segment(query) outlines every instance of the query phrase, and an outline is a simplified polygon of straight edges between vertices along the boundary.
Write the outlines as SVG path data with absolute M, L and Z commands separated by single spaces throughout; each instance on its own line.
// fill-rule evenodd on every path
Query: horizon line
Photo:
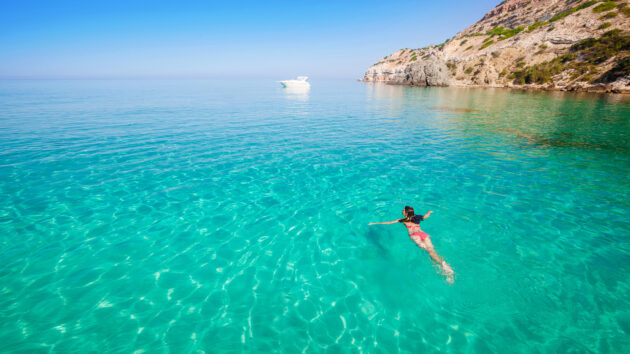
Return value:
M 197 80 L 220 79 L 268 79 L 281 80 L 293 77 L 297 75 L 273 76 L 259 76 L 237 75 L 163 75 L 154 75 L 128 76 L 124 75 L 118 76 L 73 76 L 0 76 L 0 80 L 145 80 L 162 80 L 166 79 Z M 353 80 L 360 79 L 360 77 L 354 78 L 351 76 L 331 76 L 327 75 L 321 76 L 313 76 L 307 74 L 298 76 L 307 76 L 311 79 L 342 79 Z

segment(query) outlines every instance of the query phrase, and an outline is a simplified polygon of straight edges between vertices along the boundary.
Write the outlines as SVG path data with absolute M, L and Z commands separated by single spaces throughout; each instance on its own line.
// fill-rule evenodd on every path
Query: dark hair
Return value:
M 413 207 L 409 206 L 405 206 L 404 209 L 405 213 L 407 217 L 407 218 L 415 216 L 415 213 Z
M 405 206 L 404 210 L 406 215 L 405 219 L 402 220 L 405 222 L 409 222 L 418 224 L 423 220 L 422 216 L 418 215 L 415 215 L 415 212 L 413 207 L 409 206 Z

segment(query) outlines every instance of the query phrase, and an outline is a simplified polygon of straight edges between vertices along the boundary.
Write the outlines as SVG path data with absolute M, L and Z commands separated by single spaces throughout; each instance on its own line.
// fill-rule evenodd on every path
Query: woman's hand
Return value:
M 368 225 L 386 224 L 393 224 L 398 222 L 398 220 L 393 220 L 395 221 L 381 222 L 377 222 L 369 223 Z

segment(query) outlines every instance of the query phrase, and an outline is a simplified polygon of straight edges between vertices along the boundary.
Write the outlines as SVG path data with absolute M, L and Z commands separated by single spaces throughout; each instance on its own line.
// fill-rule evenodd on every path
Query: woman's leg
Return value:
M 417 236 L 412 238 L 415 243 L 420 247 L 426 250 L 429 254 L 434 262 L 441 266 L 446 276 L 449 283 L 453 283 L 454 279 L 453 276 L 454 272 L 450 266 L 439 256 L 435 250 L 429 236 L 423 240 L 419 239 L 421 238 Z
M 432 259 L 434 261 L 439 264 L 440 264 L 444 261 L 443 260 L 437 253 L 434 249 L 434 247 L 429 237 L 428 237 L 423 240 L 421 240 L 419 236 L 415 236 L 411 239 L 421 248 L 422 248 L 428 252 Z
M 433 245 L 429 237 L 426 237 L 424 241 L 420 241 L 424 243 L 425 247 L 423 247 L 429 254 L 431 256 L 432 260 L 439 264 L 441 264 L 445 261 L 439 256 L 435 250 Z

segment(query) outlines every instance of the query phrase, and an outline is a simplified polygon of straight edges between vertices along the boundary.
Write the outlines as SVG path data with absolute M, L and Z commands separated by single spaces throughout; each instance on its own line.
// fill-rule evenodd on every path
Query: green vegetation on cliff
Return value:
M 489 46 L 494 43 L 494 40 L 489 40 L 480 47 L 480 50 L 485 48 Z
M 614 9 L 617 5 L 615 2 L 611 1 L 607 1 L 600 4 L 593 8 L 593 12 L 598 13 L 600 13 L 608 11 Z
M 630 57 L 627 57 L 622 60 L 613 68 L 604 74 L 601 78 L 596 81 L 600 82 L 610 82 L 614 81 L 620 77 L 628 75 L 630 72 Z
M 537 28 L 547 24 L 549 24 L 549 22 L 537 22 L 529 26 L 527 31 L 530 32 L 531 32 Z
M 583 58 L 583 60 L 597 64 L 601 63 L 625 50 L 630 50 L 630 35 L 624 34 L 618 29 L 605 32 L 599 39 L 590 38 L 580 41 L 571 47 L 571 51 L 579 53 Z
M 573 59 L 569 56 L 563 55 L 550 61 L 527 67 L 521 70 L 516 71 L 513 75 L 514 83 L 522 85 L 535 83 L 538 84 L 542 84 L 550 81 L 552 77 L 560 73 L 564 70 L 564 64 Z
M 465 38 L 478 36 L 482 36 L 485 34 L 478 32 L 477 33 L 473 33 L 460 36 L 462 37 L 460 38 Z
M 594 0 L 590 0 L 579 5 L 559 13 L 552 17 L 548 22 L 553 22 L 561 19 L 573 13 L 578 11 L 589 7 L 598 2 Z
M 537 28 L 546 25 L 564 18 L 565 17 L 576 12 L 589 7 L 599 2 L 595 0 L 591 0 L 583 3 L 579 5 L 569 9 L 556 14 L 547 21 L 536 22 L 528 27 L 526 31 L 531 32 Z M 609 7 L 608 3 L 610 2 L 613 4 L 612 9 L 616 6 L 614 2 L 610 1 L 604 3 L 597 6 L 594 10 L 598 8 L 603 5 L 606 5 L 606 7 Z
M 606 22 L 602 23 L 599 27 L 599 29 L 604 29 L 610 27 L 612 24 L 609 22 Z
M 596 66 L 618 55 L 630 55 L 630 35 L 622 34 L 618 28 L 604 33 L 599 39 L 589 38 L 572 45 L 568 52 L 549 61 L 526 67 L 513 73 L 513 77 L 516 84 L 542 84 L 551 81 L 553 77 L 567 70 L 571 70 L 571 78 L 575 79 L 583 75 L 582 80 L 590 80 L 593 75 L 597 74 Z M 630 56 L 620 59 L 615 67 L 601 76 L 596 82 L 608 82 L 613 81 L 622 76 L 630 74 Z
M 497 39 L 500 40 L 504 40 L 508 38 L 512 37 L 519 33 L 525 29 L 525 26 L 520 26 L 516 28 L 504 28 L 503 26 L 499 26 L 492 29 L 486 32 L 487 35 L 494 36 L 494 35 L 501 36 Z
M 616 17 L 619 14 L 616 12 L 609 12 L 600 17 L 600 19 L 605 20 L 603 19 L 608 19 Z

